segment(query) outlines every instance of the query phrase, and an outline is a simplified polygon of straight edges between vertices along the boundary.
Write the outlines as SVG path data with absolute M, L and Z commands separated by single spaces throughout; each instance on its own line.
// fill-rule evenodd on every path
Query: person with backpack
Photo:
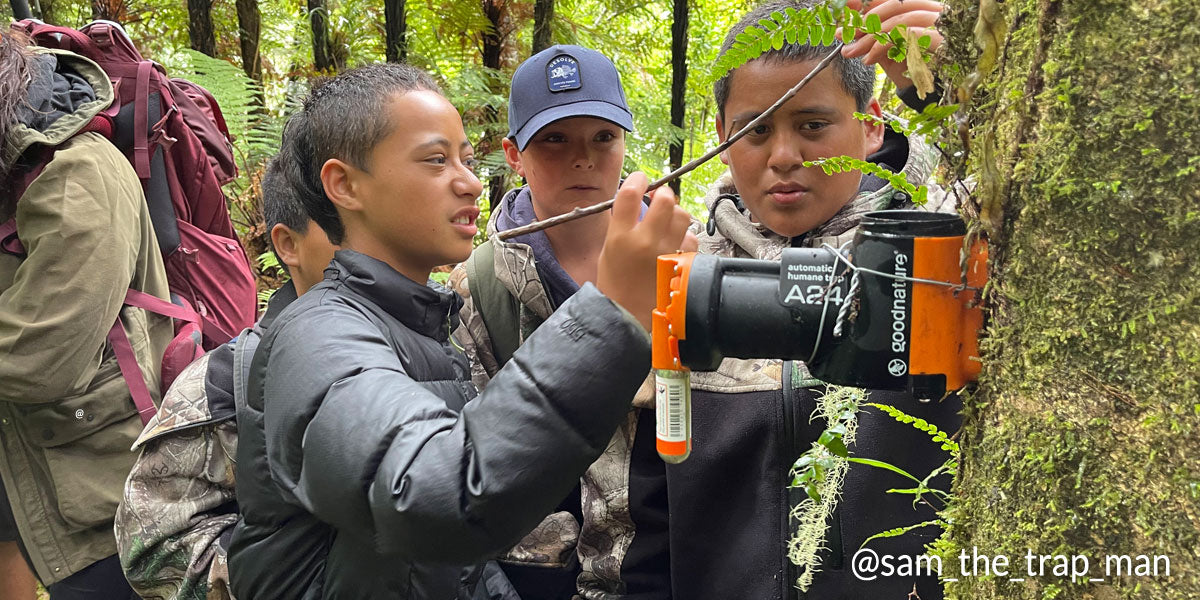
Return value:
M 134 375 L 153 400 L 158 396 L 160 358 L 174 335 L 172 321 L 124 303 L 129 290 L 166 302 L 170 297 L 166 273 L 139 179 L 131 164 L 104 135 L 86 129 L 115 99 L 109 77 L 94 62 L 67 51 L 31 47 L 21 33 L 0 31 L 0 128 L 0 224 L 0 459 L 0 500 L 11 512 L 25 556 L 53 600 L 137 598 L 120 569 L 112 527 L 124 480 L 135 458 L 129 449 L 143 427 L 111 341 L 122 336 L 138 367 Z
M 162 404 L 133 447 L 139 454 L 126 483 L 123 501 L 116 514 L 115 529 L 121 561 L 129 582 L 143 598 L 169 600 L 217 600 L 230 598 L 227 556 L 229 544 L 238 515 L 235 481 L 237 438 L 236 406 L 245 387 L 245 369 L 260 337 L 281 310 L 321 280 L 335 249 L 322 229 L 306 215 L 283 171 L 296 162 L 294 145 L 284 144 L 277 156 L 270 161 L 262 180 L 263 213 L 273 252 L 290 279 L 272 295 L 265 313 L 255 326 L 189 365 L 164 394 Z
M 251 364 L 246 406 L 239 407 L 238 496 L 241 513 L 232 541 L 229 562 L 234 594 L 241 598 L 470 598 L 481 562 L 515 544 L 552 510 L 604 448 L 649 369 L 649 321 L 654 299 L 655 256 L 678 248 L 690 219 L 666 188 L 659 189 L 640 224 L 636 214 L 648 182 L 643 174 L 632 174 L 618 194 L 594 285 L 586 284 L 548 320 L 477 397 L 466 359 L 449 339 L 462 299 L 427 278 L 434 267 L 467 259 L 471 249 L 482 186 L 473 172 L 474 155 L 458 113 L 427 74 L 407 65 L 380 64 L 345 72 L 314 89 L 296 116 L 312 123 L 295 184 L 309 213 L 340 247 L 321 282 L 283 311 L 263 337 Z
M 489 239 L 451 273 L 450 284 L 464 299 L 460 327 L 453 333 L 471 362 L 473 382 L 482 390 L 534 330 L 586 283 L 596 281 L 598 263 L 611 216 L 604 212 L 555 227 L 501 241 L 495 234 L 613 198 L 620 183 L 625 153 L 625 135 L 634 125 L 617 68 L 606 56 L 594 50 L 572 45 L 555 45 L 528 58 L 514 71 L 509 102 L 509 134 L 502 142 L 508 164 L 526 183 L 508 192 L 492 211 L 488 224 Z M 585 472 L 580 485 L 532 532 L 499 560 L 523 600 L 569 598 L 575 590 L 581 560 L 590 564 L 599 553 L 594 548 L 622 544 L 615 528 L 604 535 L 581 540 L 580 531 L 589 507 L 597 507 L 595 492 L 607 480 L 620 477 L 610 459 L 625 444 L 644 408 L 653 406 L 653 386 L 644 385 L 605 453 Z M 696 238 L 689 233 L 683 246 L 694 251 Z

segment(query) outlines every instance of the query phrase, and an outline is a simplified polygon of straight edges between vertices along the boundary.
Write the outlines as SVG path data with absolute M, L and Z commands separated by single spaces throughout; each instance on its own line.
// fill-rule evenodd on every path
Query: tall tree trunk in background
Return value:
M 14 20 L 21 20 L 35 17 L 29 4 L 28 0 L 10 0 L 10 4 L 13 14 Z
M 507 0 L 481 0 L 481 7 L 484 15 L 490 24 L 490 28 L 482 33 L 481 53 L 483 66 L 495 73 L 500 70 L 504 38 L 503 32 L 506 4 Z M 505 191 L 505 179 L 503 175 L 493 175 L 488 181 L 489 209 L 498 205 Z M 482 157 L 501 148 L 500 136 L 492 135 L 481 141 L 478 150 Z M 489 107 L 486 112 L 486 118 L 489 123 L 495 123 L 499 128 L 499 111 Z M 493 76 L 490 88 L 493 93 L 503 93 L 504 84 Z
M 554 0 L 536 0 L 534 11 L 534 24 L 532 40 L 532 49 L 531 54 L 536 54 L 552 45 L 552 23 L 554 16 Z
M 91 0 L 92 16 L 93 20 L 108 20 L 120 23 L 127 22 L 127 13 L 124 0 Z M 55 23 L 53 24 L 63 25 L 63 23 Z M 211 24 L 209 29 L 212 29 Z
M 46 23 L 54 25 L 63 25 L 62 18 L 59 13 L 59 9 L 64 8 L 63 4 L 68 4 L 62 0 L 37 0 L 30 3 L 34 5 L 36 16 Z
M 985 73 L 971 103 L 972 173 L 978 181 L 975 198 L 988 215 L 1003 214 L 992 236 L 990 322 L 984 343 L 981 385 L 966 401 L 962 464 L 951 519 L 950 597 L 966 599 L 1116 598 L 1173 599 L 1200 597 L 1200 309 L 1200 122 L 1195 111 L 1200 93 L 1200 3 L 1190 0 L 1095 1 L 1091 0 L 986 0 L 960 3 L 944 18 L 951 60 L 968 75 L 977 63 L 976 38 L 988 39 L 988 27 L 975 30 L 980 8 L 994 9 L 1010 31 L 996 47 L 997 67 Z M 1087 557 L 1090 569 L 1082 579 L 1026 572 L 1026 551 L 1036 554 Z M 961 577 L 957 556 L 976 547 L 980 554 L 1009 556 L 1015 584 L 1006 577 Z M 1108 555 L 1161 555 L 1170 558 L 1170 574 L 1129 577 L 1106 571 Z
M 312 31 L 312 39 L 314 66 L 318 71 L 328 71 L 333 69 L 333 63 L 329 48 L 328 19 L 328 11 L 325 0 L 307 0 L 309 15 Z
M 248 77 L 260 84 L 262 83 L 262 66 L 259 48 L 260 42 L 261 16 L 257 0 L 236 0 L 236 4 L 239 26 L 239 37 L 243 68 Z
M 57 8 L 60 0 L 38 0 L 36 3 L 40 15 L 40 19 L 49 24 L 57 25 L 61 25 L 61 18 L 58 13 Z
M 685 96 L 687 77 L 687 48 L 689 19 L 688 0 L 673 0 L 672 42 L 671 46 L 672 74 L 670 115 L 672 126 L 679 128 L 683 128 L 685 116 Z M 670 169 L 673 171 L 681 166 L 684 152 L 684 139 L 681 137 L 671 143 L 669 150 Z M 677 196 L 680 192 L 681 179 L 677 178 L 669 184 Z
M 406 31 L 406 0 L 384 0 L 385 11 L 386 53 L 386 62 L 405 62 L 407 54 Z
M 187 4 L 189 19 L 189 35 L 191 48 L 209 56 L 216 57 L 216 51 L 215 32 L 211 14 L 212 0 L 187 0 Z

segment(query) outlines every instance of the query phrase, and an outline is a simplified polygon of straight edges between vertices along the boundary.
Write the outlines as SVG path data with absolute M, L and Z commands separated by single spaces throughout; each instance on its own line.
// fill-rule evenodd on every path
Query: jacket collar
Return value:
M 266 330 L 279 314 L 290 304 L 297 299 L 298 295 L 294 286 L 294 281 L 290 280 L 272 294 L 268 302 L 266 310 L 259 321 L 259 327 Z
M 25 111 L 9 131 L 4 142 L 3 155 L 8 163 L 12 162 L 35 143 L 50 147 L 58 146 L 73 136 L 113 102 L 114 94 L 111 82 L 103 70 L 91 60 L 64 50 L 32 47 L 33 55 L 30 60 L 31 78 L 29 92 L 38 97 L 29 98 L 31 105 L 36 105 L 36 110 Z
M 343 249 L 337 251 L 333 260 L 325 273 L 326 280 L 335 280 L 374 303 L 391 316 L 413 331 L 442 342 L 447 340 L 463 302 L 459 295 L 432 281 L 425 285 L 419 284 L 401 274 L 384 262 L 361 253 Z

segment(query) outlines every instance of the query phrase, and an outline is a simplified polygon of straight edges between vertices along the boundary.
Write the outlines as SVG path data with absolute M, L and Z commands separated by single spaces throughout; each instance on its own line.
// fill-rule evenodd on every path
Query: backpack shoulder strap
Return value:
M 22 259 L 26 256 L 24 247 L 20 241 L 17 232 L 15 218 L 0 224 L 0 252 L 12 255 Z
M 250 377 L 250 370 L 252 359 L 261 339 L 259 335 L 255 333 L 252 328 L 246 328 L 238 335 L 234 344 L 234 365 L 233 369 L 234 381 L 234 397 L 235 405 L 239 411 L 246 405 L 246 398 L 247 388 Z
M 493 352 L 499 366 L 503 366 L 512 356 L 520 342 L 520 308 L 516 300 L 504 285 L 496 277 L 494 261 L 495 253 L 493 241 L 489 239 L 474 250 L 466 262 L 468 285 L 474 306 L 483 320 L 488 332 Z

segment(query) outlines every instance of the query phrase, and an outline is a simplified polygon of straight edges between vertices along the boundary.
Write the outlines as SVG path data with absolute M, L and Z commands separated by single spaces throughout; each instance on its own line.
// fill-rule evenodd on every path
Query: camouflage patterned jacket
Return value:
M 133 447 L 141 451 L 127 481 L 123 500 L 116 515 L 115 528 L 121 562 L 132 587 L 145 599 L 228 599 L 227 542 L 237 518 L 234 479 L 237 434 L 232 397 L 233 342 L 220 346 L 187 367 L 168 390 L 161 407 Z
M 621 501 L 628 478 L 627 459 L 637 421 L 644 408 L 654 406 L 652 379 L 648 378 L 638 391 L 627 419 L 617 430 L 604 453 L 585 473 L 581 481 L 581 495 L 584 524 L 579 523 L 571 513 L 565 511 L 551 514 L 532 532 L 500 559 L 501 564 L 563 569 L 577 560 L 582 564 L 585 572 L 608 569 L 593 563 L 619 564 L 623 549 L 632 538 L 633 526 L 626 507 Z M 533 329 L 530 324 L 546 320 L 554 310 L 550 297 L 538 275 L 532 249 L 526 244 L 502 241 L 495 237 L 497 219 L 494 213 L 488 224 L 488 232 L 495 247 L 494 268 L 496 276 L 518 301 L 522 344 L 525 334 Z M 499 369 L 487 328 L 471 296 L 465 266 L 460 264 L 450 275 L 450 287 L 464 298 L 464 305 L 460 312 L 461 324 L 453 335 L 470 360 L 473 381 L 481 390 Z M 603 523 L 606 529 L 601 532 L 588 527 L 588 523 Z
M 146 600 L 230 600 L 227 549 L 238 514 L 235 489 L 237 435 L 235 390 L 239 396 L 244 379 L 235 376 L 249 365 L 238 365 L 238 353 L 247 364 L 264 327 L 297 296 L 290 281 L 272 296 L 267 311 L 256 327 L 190 364 L 166 392 L 161 407 L 133 446 L 141 451 L 125 485 L 124 498 L 116 514 L 115 528 L 120 560 L 132 587 Z

